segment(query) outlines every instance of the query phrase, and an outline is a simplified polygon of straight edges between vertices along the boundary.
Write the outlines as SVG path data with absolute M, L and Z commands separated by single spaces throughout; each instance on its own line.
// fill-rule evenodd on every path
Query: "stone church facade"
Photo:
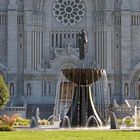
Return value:
M 79 47 L 77 42 L 78 34 L 82 29 L 86 30 L 88 37 L 88 48 L 86 51 L 85 67 L 92 68 L 96 67 L 105 69 L 107 73 L 109 85 L 109 91 L 112 100 L 116 99 L 119 104 L 126 99 L 135 99 L 140 100 L 140 0 L 60 0 L 0 0 L 0 71 L 4 76 L 9 85 L 11 98 L 11 104 L 21 105 L 25 100 L 27 104 L 54 104 L 56 93 L 56 87 L 61 69 L 66 68 L 77 68 L 82 67 L 83 61 L 79 60 Z

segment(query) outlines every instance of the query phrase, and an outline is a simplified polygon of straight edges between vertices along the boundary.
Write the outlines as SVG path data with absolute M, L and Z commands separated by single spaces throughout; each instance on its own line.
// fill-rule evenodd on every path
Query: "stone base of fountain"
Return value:
M 90 90 L 89 87 L 81 86 L 83 87 L 77 87 L 76 86 L 75 91 L 72 103 L 67 114 L 65 115 L 68 116 L 70 121 L 71 127 L 86 127 L 86 125 L 90 116 L 94 116 L 94 120 L 93 118 L 90 122 L 90 126 L 95 126 L 102 125 L 103 121 L 103 120 L 100 119 L 99 115 L 96 110 L 94 105 L 93 102 L 92 96 L 89 90 Z M 68 125 L 63 122 L 61 123 L 64 125 L 67 125 L 65 126 L 62 127 L 68 127 L 66 126 Z

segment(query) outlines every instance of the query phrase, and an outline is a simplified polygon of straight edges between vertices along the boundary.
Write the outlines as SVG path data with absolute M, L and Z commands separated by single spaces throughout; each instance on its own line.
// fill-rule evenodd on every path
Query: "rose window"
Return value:
M 80 22 L 84 16 L 85 14 L 85 5 L 83 1 L 84 0 L 55 0 L 53 7 L 53 14 L 56 18 L 58 22 L 63 24 L 64 25 L 75 25 L 75 24 Z

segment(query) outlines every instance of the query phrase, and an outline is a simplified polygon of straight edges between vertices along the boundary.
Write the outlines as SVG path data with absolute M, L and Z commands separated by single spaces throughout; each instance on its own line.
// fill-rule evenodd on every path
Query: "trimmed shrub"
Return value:
M 125 123 L 126 127 L 134 126 L 133 125 L 133 123 L 131 119 L 127 118 L 126 117 Z
M 123 124 L 122 123 L 122 119 L 117 119 L 119 125 Z
M 38 124 L 41 125 L 49 125 L 50 124 L 48 120 L 42 119 L 44 120 L 39 120 Z
M 4 115 L 0 117 L 1 122 L 2 120 L 3 125 L 7 125 L 11 127 L 13 126 L 13 125 L 16 121 L 16 119 L 12 116 Z
M 4 125 L 0 126 L 0 131 L 13 131 L 13 128 L 8 125 Z
M 11 126 L 11 127 L 15 125 L 16 126 L 28 126 L 30 124 L 30 120 L 22 118 L 19 114 L 15 114 L 11 116 L 7 115 L 0 116 L 0 124 L 2 125 L 6 125 Z
M 7 85 L 6 85 L 2 75 L 0 75 L 0 110 L 2 110 L 5 106 L 7 103 L 9 99 L 9 89 Z

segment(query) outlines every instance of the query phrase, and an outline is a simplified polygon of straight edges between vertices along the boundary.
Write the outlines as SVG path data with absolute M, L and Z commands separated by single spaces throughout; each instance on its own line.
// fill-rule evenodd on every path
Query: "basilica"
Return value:
M 43 108 L 48 108 L 48 112 L 52 114 L 54 104 L 56 95 L 56 88 L 60 75 L 61 70 L 67 68 L 80 68 L 84 65 L 85 68 L 101 68 L 105 69 L 107 73 L 109 93 L 111 102 L 115 99 L 117 103 L 122 103 L 126 100 L 140 100 L 140 0 L 62 0 L 0 0 L 0 72 L 4 77 L 9 86 L 10 94 L 10 100 L 8 104 L 10 106 L 19 106 L 24 107 L 29 113 L 32 106 L 39 105 Z M 88 38 L 88 46 L 86 50 L 84 62 L 79 59 L 79 50 L 78 35 L 82 30 L 86 31 Z

